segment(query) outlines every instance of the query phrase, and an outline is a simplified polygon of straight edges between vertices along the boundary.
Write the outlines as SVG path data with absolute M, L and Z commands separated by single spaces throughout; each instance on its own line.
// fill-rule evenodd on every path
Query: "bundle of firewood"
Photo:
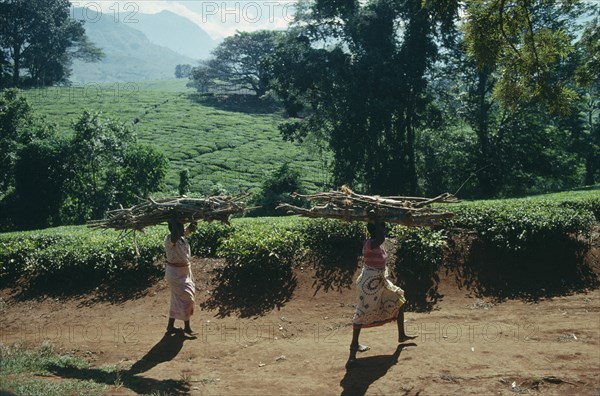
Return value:
M 451 212 L 444 212 L 430 206 L 435 203 L 452 203 L 459 202 L 457 198 L 450 194 L 446 193 L 434 198 L 408 197 L 402 197 L 398 196 L 388 197 L 361 195 L 354 192 L 344 185 L 340 191 L 326 192 L 308 195 L 292 194 L 293 197 L 307 199 L 313 206 L 309 209 L 286 204 L 281 204 L 276 208 L 285 210 L 289 213 L 299 214 L 307 217 L 318 218 L 329 218 L 350 221 L 373 221 L 377 220 L 391 223 L 402 224 L 408 226 L 434 226 L 439 224 L 441 220 L 453 217 Z
M 219 221 L 227 223 L 230 215 L 246 210 L 244 199 L 246 194 L 234 196 L 216 196 L 205 198 L 189 198 L 185 197 L 175 198 L 168 198 L 157 200 L 150 199 L 130 208 L 123 208 L 107 212 L 104 219 L 87 222 L 91 228 L 110 228 L 118 230 L 137 230 L 142 231 L 146 227 L 160 224 L 175 219 L 182 223 L 193 222 L 201 220 L 208 221 Z

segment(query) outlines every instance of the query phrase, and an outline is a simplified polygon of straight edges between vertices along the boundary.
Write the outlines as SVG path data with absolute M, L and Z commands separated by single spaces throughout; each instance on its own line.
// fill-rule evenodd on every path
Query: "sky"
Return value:
M 253 31 L 263 29 L 275 30 L 280 29 L 285 29 L 293 17 L 295 0 L 181 0 L 177 1 L 163 0 L 141 0 L 133 1 L 97 0 L 93 1 L 81 0 L 71 0 L 71 4 L 75 7 L 85 7 L 102 13 L 102 17 L 106 16 L 116 20 L 134 22 L 136 13 L 154 14 L 163 11 L 169 11 L 184 17 L 197 24 L 214 39 L 219 40 L 234 34 L 236 30 L 243 31 Z

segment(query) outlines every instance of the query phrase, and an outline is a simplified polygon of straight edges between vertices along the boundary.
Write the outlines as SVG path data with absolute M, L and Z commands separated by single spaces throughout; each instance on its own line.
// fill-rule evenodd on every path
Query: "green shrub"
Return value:
M 442 231 L 437 231 L 427 228 L 409 228 L 401 226 L 394 226 L 389 236 L 396 238 L 397 244 L 393 269 L 396 275 L 398 284 L 405 292 L 408 307 L 413 310 L 422 311 L 430 310 L 441 296 L 438 292 L 439 277 L 438 272 L 443 260 L 446 241 Z
M 569 238 L 571 234 L 588 233 L 595 221 L 592 212 L 581 208 L 575 209 L 560 203 L 540 200 L 504 201 L 479 202 L 454 206 L 452 210 L 456 215 L 444 225 L 448 228 L 462 228 L 476 231 L 481 241 L 494 248 L 510 251 L 518 251 L 542 242 L 547 244 L 558 239 Z
M 253 295 L 259 295 L 282 282 L 289 280 L 292 276 L 292 266 L 302 245 L 300 235 L 297 231 L 282 227 L 244 227 L 236 228 L 230 237 L 225 240 L 218 250 L 218 255 L 226 259 L 226 264 L 219 272 L 217 278 L 222 285 L 235 289 L 242 288 L 244 292 Z
M 332 265 L 348 259 L 355 259 L 361 254 L 362 244 L 365 238 L 366 233 L 366 229 L 364 224 L 360 222 L 346 222 L 335 220 L 325 219 L 309 220 L 301 226 L 300 231 L 303 238 L 303 245 L 309 252 L 309 257 L 315 263 L 323 266 Z
M 124 272 L 134 271 L 147 273 L 154 271 L 154 262 L 164 254 L 159 231 L 154 231 L 145 236 L 137 237 L 140 255 L 136 256 L 133 240 L 111 231 L 102 232 L 89 230 L 83 227 L 71 227 L 43 231 L 5 234 L 0 237 L 0 279 L 7 281 L 15 280 L 22 276 L 33 282 L 49 286 L 53 283 L 64 289 L 74 286 L 82 286 L 116 276 Z
M 562 194 L 551 197 L 546 196 L 527 199 L 479 202 L 462 204 L 453 208 L 457 216 L 446 224 L 451 232 L 454 227 L 476 231 L 476 237 L 462 263 L 448 263 L 454 265 L 458 264 L 462 284 L 482 294 L 503 298 L 515 296 L 533 298 L 583 289 L 597 284 L 597 279 L 584 260 L 590 244 L 584 239 L 576 237 L 582 235 L 587 237 L 596 219 L 586 203 L 580 199 L 569 200 Z
M 234 227 L 220 222 L 214 222 L 210 223 L 200 222 L 196 231 L 188 237 L 189 244 L 193 255 L 203 257 L 212 257 L 216 256 L 217 251 L 220 246 L 234 231 Z

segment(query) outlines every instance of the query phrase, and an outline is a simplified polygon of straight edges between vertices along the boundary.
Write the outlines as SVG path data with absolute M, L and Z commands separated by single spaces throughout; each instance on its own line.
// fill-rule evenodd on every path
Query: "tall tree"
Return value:
M 539 127 L 540 111 L 546 111 L 547 125 L 555 116 L 568 117 L 579 96 L 573 84 L 573 72 L 566 72 L 565 66 L 575 49 L 574 44 L 580 28 L 577 23 L 579 17 L 590 10 L 584 2 L 575 0 L 564 1 L 512 0 L 474 0 L 464 3 L 462 28 L 464 33 L 462 44 L 467 56 L 459 73 L 467 87 L 469 105 L 466 110 L 466 118 L 478 137 L 478 150 L 476 158 L 477 177 L 482 195 L 488 197 L 495 195 L 502 187 L 501 178 L 509 175 L 500 163 L 508 164 L 508 156 L 515 162 L 515 157 L 498 145 L 506 142 L 499 130 L 511 125 L 508 130 L 516 126 L 510 118 L 518 118 L 521 124 L 531 123 L 529 128 L 516 128 L 520 133 L 531 134 L 532 142 L 537 140 L 535 134 Z M 508 154 L 507 158 L 500 158 L 501 153 Z M 540 158 L 538 170 L 543 171 Z M 523 116 L 530 110 L 531 117 Z
M 586 166 L 585 185 L 591 185 L 597 182 L 600 171 L 600 81 L 598 77 L 600 73 L 600 16 L 600 5 L 596 5 L 595 12 L 595 17 L 589 20 L 578 43 L 578 50 L 579 60 L 576 72 L 576 81 L 582 91 L 581 100 L 579 106 L 581 125 L 578 141 L 581 143 L 582 153 L 585 158 Z
M 521 103 L 534 101 L 542 104 L 555 113 L 567 113 L 571 104 L 577 97 L 576 92 L 569 86 L 570 78 L 555 72 L 556 67 L 566 60 L 573 51 L 578 27 L 576 22 L 588 9 L 586 2 L 579 0 L 552 1 L 532 0 L 474 0 L 465 3 L 465 40 L 468 54 L 476 61 L 479 70 L 488 70 L 498 72 L 498 80 L 494 87 L 494 94 L 506 107 L 514 109 Z
M 263 59 L 274 51 L 275 41 L 283 33 L 274 31 L 261 30 L 253 32 L 237 32 L 232 36 L 227 37 L 219 46 L 212 51 L 212 58 L 204 62 L 199 66 L 193 69 L 191 78 L 194 86 L 200 91 L 204 92 L 209 88 L 232 92 L 244 89 L 254 91 L 258 97 L 262 96 L 266 91 L 267 84 L 270 77 L 263 63 Z
M 48 129 L 38 123 L 30 105 L 26 98 L 19 95 L 18 89 L 8 89 L 1 93 L 0 98 L 0 151 L 2 155 L 0 158 L 0 194 L 6 192 L 14 183 L 14 169 L 18 151 L 36 138 L 45 137 L 49 134 Z
M 116 191 L 117 172 L 123 165 L 123 159 L 126 149 L 137 140 L 135 135 L 123 124 L 105 118 L 99 113 L 93 113 L 85 111 L 82 115 L 73 125 L 75 133 L 70 143 L 69 166 L 72 172 L 68 187 L 69 191 L 78 191 L 78 195 L 73 195 L 71 202 L 74 222 L 81 222 L 90 218 L 98 218 L 102 216 L 105 210 L 113 204 Z
M 68 0 L 5 0 L 0 3 L 0 50 L 9 63 L 13 86 L 19 86 L 23 85 L 22 76 L 22 70 L 27 70 L 27 78 L 25 82 L 29 84 L 46 85 L 65 81 L 70 73 L 69 67 L 72 59 L 77 58 L 87 61 L 96 61 L 102 58 L 102 51 L 89 42 L 83 27 L 83 21 L 76 21 L 70 18 L 70 4 Z
M 449 27 L 456 9 L 456 2 L 448 1 L 430 6 L 419 0 L 372 0 L 365 3 L 357 1 L 320 0 L 312 3 L 301 3 L 297 11 L 295 29 L 291 30 L 287 41 L 281 44 L 269 63 L 273 69 L 273 89 L 283 100 L 291 115 L 304 113 L 305 119 L 291 121 L 281 126 L 282 132 L 287 139 L 304 139 L 308 133 L 320 135 L 326 140 L 334 155 L 334 176 L 336 184 L 349 183 L 376 193 L 416 193 L 417 181 L 415 148 L 416 130 L 427 121 L 423 114 L 428 102 L 425 75 L 437 53 L 436 34 L 439 26 Z

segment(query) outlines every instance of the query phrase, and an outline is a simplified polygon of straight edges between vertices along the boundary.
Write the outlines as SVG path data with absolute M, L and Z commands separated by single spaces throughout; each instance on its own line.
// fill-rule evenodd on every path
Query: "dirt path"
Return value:
M 442 279 L 438 290 L 444 297 L 431 313 L 406 313 L 406 330 L 419 336 L 414 343 L 398 345 L 395 325 L 363 330 L 360 340 L 372 349 L 359 355 L 361 367 L 347 371 L 344 367 L 352 330 L 350 325 L 355 295 L 354 289 L 324 292 L 315 288 L 312 270 L 297 271 L 298 282 L 290 302 L 261 316 L 242 318 L 235 314 L 220 319 L 217 311 L 198 310 L 191 321 L 198 334 L 196 339 L 185 338 L 181 333 L 165 337 L 168 290 L 163 280 L 152 286 L 144 297 L 117 304 L 93 301 L 92 297 L 66 300 L 47 299 L 16 301 L 10 290 L 0 290 L 2 318 L 0 340 L 6 344 L 17 342 L 34 346 L 48 339 L 62 351 L 86 357 L 93 364 L 90 370 L 72 370 L 56 375 L 65 378 L 100 378 L 96 370 L 103 365 L 117 365 L 128 375 L 115 394 L 151 393 L 161 390 L 177 394 L 208 395 L 240 394 L 257 395 L 298 394 L 320 395 L 349 394 L 437 395 L 444 394 L 497 394 L 512 395 L 517 393 L 600 395 L 600 290 L 549 299 L 534 303 L 512 300 L 497 305 L 469 296 L 465 290 L 459 290 L 451 276 Z M 216 260 L 194 260 L 193 267 L 199 290 L 199 304 L 211 296 L 207 275 Z

